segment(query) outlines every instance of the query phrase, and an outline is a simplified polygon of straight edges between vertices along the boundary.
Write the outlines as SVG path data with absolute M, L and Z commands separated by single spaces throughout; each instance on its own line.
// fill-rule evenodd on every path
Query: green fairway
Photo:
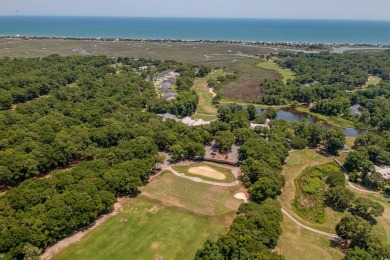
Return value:
M 207 81 L 211 79 L 217 79 L 217 77 L 226 75 L 228 73 L 226 73 L 221 70 L 217 70 L 210 73 L 210 74 L 203 78 L 196 79 L 194 83 L 193 88 L 198 94 L 199 98 L 199 101 L 197 110 L 198 116 L 207 116 L 201 119 L 207 120 L 209 115 L 211 120 L 214 120 L 217 113 L 217 110 L 213 104 L 212 105 L 213 94 L 209 88 L 208 89 Z
M 276 71 L 282 75 L 283 81 L 285 84 L 287 81 L 287 80 L 291 79 L 291 80 L 295 78 L 294 73 L 290 70 L 282 68 L 273 62 L 269 61 L 264 61 L 266 62 L 263 62 L 256 64 L 256 66 L 267 70 L 271 70 Z
M 149 184 L 142 188 L 142 194 L 133 199 L 127 198 L 122 205 L 123 210 L 108 220 L 84 237 L 82 241 L 71 245 L 53 259 L 96 259 L 100 260 L 129 259 L 193 259 L 197 249 L 201 248 L 206 239 L 216 239 L 220 233 L 226 232 L 235 217 L 235 213 L 242 202 L 234 198 L 234 194 L 240 187 L 222 187 L 193 182 L 187 179 L 175 176 L 170 172 L 165 172 L 152 180 Z
M 196 251 L 208 239 L 215 239 L 222 232 L 226 231 L 226 227 L 205 217 L 181 211 L 174 208 L 170 208 L 162 205 L 158 202 L 143 197 L 139 197 L 128 201 L 128 205 L 120 212 L 106 222 L 96 230 L 87 235 L 80 243 L 74 244 L 53 259 L 97 259 L 101 260 L 124 259 L 170 259 L 193 259 Z

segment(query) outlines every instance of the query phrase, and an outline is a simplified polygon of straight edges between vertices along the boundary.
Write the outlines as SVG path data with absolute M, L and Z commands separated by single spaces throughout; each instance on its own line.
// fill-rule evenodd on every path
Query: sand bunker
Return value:
M 195 167 L 191 167 L 188 171 L 189 173 L 197 175 L 215 179 L 218 180 L 223 180 L 225 179 L 225 175 L 222 173 L 217 171 L 210 167 L 206 166 L 199 166 Z
M 242 192 L 238 192 L 240 193 L 237 193 L 233 196 L 237 199 L 240 199 L 244 201 L 244 202 L 248 202 L 248 200 L 246 194 Z

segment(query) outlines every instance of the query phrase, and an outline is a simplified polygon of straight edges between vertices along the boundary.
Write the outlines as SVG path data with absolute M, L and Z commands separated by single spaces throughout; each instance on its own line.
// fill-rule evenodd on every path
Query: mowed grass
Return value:
M 269 61 L 264 61 L 266 62 L 263 62 L 256 64 L 256 66 L 267 70 L 271 70 L 276 71 L 281 74 L 284 83 L 286 83 L 289 79 L 292 80 L 295 78 L 294 73 L 290 70 L 282 68 L 273 62 Z
M 337 260 L 342 259 L 343 255 L 341 251 L 335 245 L 332 241 L 325 237 L 315 233 L 302 228 L 297 225 L 288 218 L 284 216 L 282 224 L 282 234 L 279 239 L 276 249 L 277 252 L 285 256 L 289 260 L 312 260 L 319 259 L 324 260 L 331 259 Z
M 198 107 L 197 110 L 197 114 L 200 114 L 200 116 L 207 116 L 201 119 L 205 119 L 203 120 L 209 119 L 214 120 L 216 115 L 217 115 L 217 111 L 216 107 L 212 104 L 213 95 L 212 94 L 209 90 L 207 83 L 208 80 L 213 79 L 218 79 L 216 78 L 220 76 L 224 76 L 228 73 L 222 72 L 224 71 L 220 69 L 212 72 L 210 74 L 203 78 L 196 79 L 194 83 L 193 88 L 195 90 L 199 97 Z
M 186 166 L 173 166 L 172 168 L 178 172 L 193 177 L 197 177 L 204 180 L 218 182 L 230 183 L 236 180 L 230 168 L 228 168 L 222 167 L 207 163 L 196 163 Z M 223 174 L 225 177 L 225 179 L 221 180 L 192 173 L 189 172 L 190 168 L 198 167 L 202 167 L 200 166 L 208 167 L 218 172 Z
M 224 215 L 231 216 L 238 208 L 242 201 L 234 198 L 235 191 L 240 187 L 225 187 L 217 186 L 196 182 L 180 177 L 174 175 L 173 173 L 167 171 L 164 172 L 150 183 L 142 188 L 141 196 L 147 197 L 161 201 L 164 205 L 176 207 L 198 214 L 210 216 L 220 216 Z
M 159 256 L 165 259 L 193 259 L 197 249 L 202 247 L 203 243 L 208 239 L 216 239 L 219 234 L 226 231 L 226 227 L 206 217 L 193 214 L 161 205 L 158 201 L 151 200 L 144 197 L 139 197 L 135 199 L 129 199 L 127 204 L 123 210 L 103 224 L 96 230 L 87 235 L 82 241 L 69 247 L 53 259 L 59 260 L 82 259 L 110 260 L 117 259 L 158 259 Z
M 233 194 L 238 187 L 231 188 L 219 187 L 195 182 L 175 176 L 170 172 L 166 171 L 152 180 L 142 190 L 142 194 L 133 199 L 127 199 L 121 211 L 90 233 L 79 242 L 70 246 L 53 259 L 60 260 L 83 259 L 111 260 L 120 259 L 193 259 L 197 250 L 202 247 L 203 243 L 208 239 L 216 239 L 219 234 L 227 232 L 234 218 L 241 201 L 234 198 Z

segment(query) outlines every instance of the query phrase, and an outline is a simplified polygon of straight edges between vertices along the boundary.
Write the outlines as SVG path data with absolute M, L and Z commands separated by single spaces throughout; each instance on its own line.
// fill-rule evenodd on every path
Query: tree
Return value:
M 371 225 L 364 219 L 358 216 L 354 216 L 350 214 L 345 215 L 336 226 L 336 232 L 339 237 L 343 239 L 352 246 L 364 246 L 367 239 L 372 229 Z
M 255 106 L 251 104 L 252 105 L 248 105 L 246 109 L 248 113 L 249 117 L 250 122 L 251 121 L 255 119 L 257 115 L 257 111 Z
M 334 209 L 343 211 L 348 208 L 352 206 L 353 201 L 355 197 L 355 194 L 349 190 L 342 186 L 337 186 L 329 189 L 326 193 L 326 203 Z
M 324 140 L 325 145 L 329 153 L 333 154 L 331 155 L 336 155 L 338 154 L 338 150 L 340 150 L 343 148 L 346 141 L 344 132 L 340 129 L 331 129 L 326 132 Z
M 346 254 L 344 258 L 344 260 L 373 260 L 373 258 L 370 253 L 369 253 L 363 249 L 358 247 L 355 247 L 355 248 L 347 250 Z
M 231 148 L 235 141 L 235 138 L 233 133 L 229 131 L 218 131 L 215 135 L 215 143 L 219 148 L 220 152 L 225 153 L 229 151 L 230 151 Z
M 284 183 L 284 179 L 281 175 L 280 177 L 276 175 L 272 175 L 265 177 L 261 177 L 251 186 L 249 190 L 251 194 L 255 201 L 262 201 L 266 199 L 267 198 L 275 198 L 277 194 L 278 196 L 280 193 L 280 189 L 283 187 Z
M 271 119 L 276 119 L 278 111 L 276 110 L 278 109 L 272 108 L 267 108 L 264 114 L 266 118 L 270 119 L 273 120 Z
M 364 197 L 358 197 L 354 202 L 354 206 L 353 208 L 358 215 L 361 216 L 366 219 L 369 220 L 371 216 L 375 216 L 378 217 L 382 215 L 384 211 L 384 206 L 377 202 L 376 202 Z
M 308 142 L 306 138 L 303 138 L 299 136 L 296 136 L 291 139 L 291 147 L 295 149 L 303 149 L 307 146 Z
M 223 260 L 225 259 L 221 253 L 220 253 L 218 245 L 216 243 L 209 240 L 207 240 L 203 246 L 203 248 L 198 250 L 196 253 L 195 260 Z
M 374 189 L 383 189 L 385 185 L 385 181 L 386 181 L 383 177 L 381 173 L 375 172 L 370 173 L 372 174 L 366 174 L 366 175 L 363 179 L 363 184 L 368 187 Z

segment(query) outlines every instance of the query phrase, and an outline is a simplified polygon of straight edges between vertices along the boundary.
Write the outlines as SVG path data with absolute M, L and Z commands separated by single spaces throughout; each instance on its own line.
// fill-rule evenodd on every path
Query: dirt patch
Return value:
M 208 91 L 210 92 L 213 97 L 214 97 L 217 95 L 214 91 L 214 88 L 209 88 L 208 86 Z
M 156 255 L 155 260 L 164 260 L 164 257 L 159 255 Z
M 198 166 L 196 167 L 191 167 L 188 171 L 189 173 L 197 175 L 215 179 L 218 180 L 222 180 L 226 179 L 225 175 L 222 173 L 210 167 L 206 166 Z
M 160 247 L 160 243 L 156 242 L 153 242 L 151 246 L 149 247 L 152 249 L 159 249 Z
M 125 218 L 120 218 L 119 222 L 127 222 L 127 219 Z

